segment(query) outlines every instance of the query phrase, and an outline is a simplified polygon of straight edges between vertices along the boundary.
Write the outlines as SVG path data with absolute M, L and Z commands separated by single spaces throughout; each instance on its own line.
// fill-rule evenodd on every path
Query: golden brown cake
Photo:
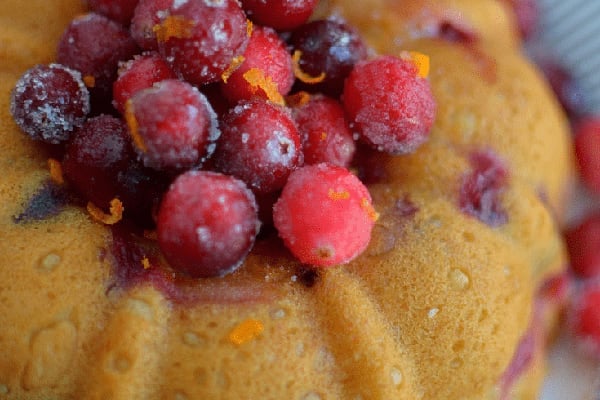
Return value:
M 314 272 L 305 269 L 273 240 L 259 241 L 241 269 L 223 278 L 170 280 L 151 274 L 137 280 L 120 271 L 158 252 L 151 240 L 130 238 L 129 234 L 93 221 L 84 208 L 68 204 L 55 214 L 39 219 L 19 218 L 48 185 L 48 156 L 19 130 L 9 114 L 10 92 L 21 73 L 35 64 L 52 62 L 58 38 L 69 21 L 83 10 L 80 0 L 1 0 L 0 15 L 0 205 L 0 399 L 291 399 L 295 400 L 370 399 L 534 399 L 543 373 L 543 340 L 532 333 L 545 330 L 545 313 L 538 292 L 542 284 L 563 270 L 565 256 L 558 223 L 565 207 L 573 168 L 566 120 L 537 71 L 522 55 L 512 19 L 501 2 L 478 0 L 334 0 L 321 3 L 318 14 L 338 14 L 357 26 L 375 52 L 396 54 L 403 50 L 416 50 L 431 57 L 430 81 L 437 104 L 437 117 L 428 142 L 410 156 L 369 155 L 379 182 L 369 186 L 379 217 L 368 250 L 348 265 Z M 507 184 L 500 198 L 505 222 L 492 226 L 458 209 L 462 181 L 486 160 L 506 166 Z M 440 39 L 439 32 L 450 32 L 453 40 Z M 46 202 L 57 203 L 56 194 Z

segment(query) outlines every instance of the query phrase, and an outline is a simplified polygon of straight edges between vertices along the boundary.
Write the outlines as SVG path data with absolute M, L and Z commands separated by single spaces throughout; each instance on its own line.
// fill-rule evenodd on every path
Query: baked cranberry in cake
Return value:
M 169 15 L 169 8 L 173 0 L 139 0 L 137 7 L 135 8 L 130 27 L 130 31 L 133 38 L 140 47 L 145 50 L 158 50 L 158 45 L 156 35 L 155 26 L 159 26 L 160 22 Z
M 163 198 L 158 215 L 157 223 L 158 241 L 160 248 L 172 267 L 195 277 L 221 276 L 231 272 L 238 267 L 253 246 L 259 227 L 256 202 L 253 194 L 242 181 L 222 174 L 204 171 L 190 171 L 179 176 L 173 183 Z
M 570 258 L 570 262 L 571 270 L 581 277 L 588 278 L 600 278 L 600 214 L 593 214 L 588 216 L 578 224 L 566 231 L 565 237 Z
M 299 89 L 311 92 L 320 92 L 333 97 L 339 97 L 342 92 L 345 79 L 357 62 L 366 58 L 367 54 L 366 46 L 357 31 L 341 20 L 327 19 L 309 22 L 294 30 L 289 40 L 293 52 L 299 52 L 298 66 L 302 72 L 313 77 L 323 77 L 316 83 L 305 83 L 300 81 L 297 85 Z
M 171 79 L 159 82 L 152 87 L 137 92 L 126 104 L 125 117 L 137 151 L 141 159 L 145 165 L 158 170 L 179 171 L 199 165 L 205 157 L 209 155 L 215 141 L 219 135 L 216 119 L 216 115 L 206 97 L 194 87 L 185 82 Z
M 132 17 L 139 0 L 87 0 L 87 4 L 90 10 L 99 14 L 101 14 L 125 26 L 129 26 Z
M 275 31 L 270 28 L 258 26 L 254 26 L 246 49 L 241 60 L 241 64 L 221 83 L 222 94 L 233 104 L 241 100 L 246 100 L 256 97 L 270 99 L 273 95 L 268 92 L 276 92 L 279 97 L 287 95 L 292 87 L 294 79 L 291 57 L 284 44 Z
M 428 81 L 419 75 L 418 67 L 410 57 L 402 58 L 386 55 L 370 60 L 357 63 L 346 80 L 342 98 L 344 107 L 351 124 L 351 129 L 359 133 L 361 138 L 378 150 L 394 154 L 410 153 L 426 141 L 435 117 L 435 104 Z
M 291 30 L 301 25 L 309 18 L 317 4 L 319 0 L 241 0 L 242 5 L 251 20 L 259 24 L 269 26 L 279 30 Z
M 118 73 L 118 77 L 113 84 L 113 105 L 120 113 L 124 113 L 126 101 L 134 95 L 139 90 L 151 87 L 155 83 L 168 79 L 175 79 L 175 75 L 167 63 L 156 52 L 151 52 L 137 55 L 133 59 L 121 64 Z
M 90 103 L 88 91 L 79 72 L 59 64 L 51 64 L 47 65 L 38 65 L 27 71 L 17 82 L 11 94 L 10 110 L 14 120 L 21 129 L 33 139 L 53 144 L 57 144 L 66 141 L 76 129 L 82 126 L 90 110 Z
M 348 167 L 352 161 L 356 148 L 354 140 L 345 118 L 343 108 L 337 100 L 321 95 L 312 95 L 307 103 L 293 109 L 293 115 L 302 139 L 302 146 L 305 164 L 317 164 L 325 162 L 334 165 Z
M 290 176 L 273 210 L 274 225 L 286 246 L 302 263 L 324 267 L 347 263 L 363 251 L 369 243 L 372 228 L 378 216 L 373 207 L 369 192 L 359 179 L 345 168 L 326 164 L 316 164 L 302 167 L 294 171 Z
M 596 193 L 600 193 L 600 117 L 590 117 L 582 120 L 577 124 L 574 132 L 575 136 L 574 140 L 576 157 L 580 174 L 584 184 L 590 189 Z
M 199 0 L 189 0 L 187 1 L 174 1 L 168 10 L 168 14 L 158 25 L 153 27 L 158 41 L 159 52 L 171 65 L 175 72 L 192 84 L 199 85 L 217 81 L 232 63 L 235 57 L 241 56 L 245 49 L 249 38 L 246 18 L 237 0 L 225 0 L 214 2 Z
M 260 99 L 256 99 L 243 102 L 233 108 L 223 117 L 221 127 L 222 133 L 213 156 L 215 168 L 219 171 L 236 177 L 242 180 L 254 191 L 258 193 L 267 193 L 280 189 L 285 183 L 290 173 L 303 163 L 300 137 L 296 126 L 288 110 Z

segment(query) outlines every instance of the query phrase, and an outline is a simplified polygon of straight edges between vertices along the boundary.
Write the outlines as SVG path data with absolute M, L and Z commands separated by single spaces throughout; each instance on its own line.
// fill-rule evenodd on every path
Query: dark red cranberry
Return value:
M 508 216 L 501 202 L 501 196 L 507 184 L 508 178 L 508 171 L 503 161 L 499 159 L 497 155 L 489 151 L 482 151 L 471 154 L 470 161 L 472 170 L 464 175 L 462 179 L 459 196 L 459 204 L 461 211 L 478 219 L 482 222 L 492 227 L 497 227 L 505 224 L 508 220 Z
M 187 1 L 174 1 L 169 10 L 169 15 L 164 18 L 158 26 L 154 28 L 157 36 L 159 52 L 179 75 L 194 84 L 199 85 L 217 81 L 232 63 L 235 57 L 242 55 L 249 39 L 246 18 L 237 0 L 224 0 L 216 2 L 212 2 L 201 0 L 189 0 Z
M 64 32 L 58 44 L 57 57 L 58 62 L 81 72 L 84 81 L 90 90 L 92 97 L 92 110 L 98 108 L 102 109 L 106 102 L 110 107 L 112 97 L 111 92 L 113 82 L 117 75 L 118 63 L 132 58 L 138 51 L 137 46 L 125 28 L 119 24 L 99 14 L 91 13 L 74 19 Z
M 293 51 L 301 51 L 301 56 L 298 65 L 303 72 L 314 78 L 324 74 L 323 80 L 317 83 L 311 84 L 299 82 L 299 89 L 314 92 L 320 92 L 338 98 L 342 93 L 344 81 L 356 63 L 366 58 L 367 52 L 365 44 L 355 29 L 340 20 L 327 19 L 313 21 L 303 25 L 293 32 L 289 41 Z
M 198 165 L 211 151 L 211 147 L 219 135 L 216 119 L 216 115 L 206 97 L 194 87 L 185 82 L 177 80 L 164 80 L 149 88 L 139 91 L 128 101 L 125 116 L 138 153 L 145 165 L 158 170 L 183 170 Z
M 357 63 L 346 80 L 343 95 L 343 104 L 351 124 L 351 128 L 359 133 L 362 138 L 374 148 L 392 154 L 403 154 L 412 152 L 427 139 L 435 117 L 435 104 L 429 83 L 426 79 L 419 76 L 417 67 L 412 60 L 391 56 L 381 56 L 374 59 Z
M 586 110 L 586 99 L 583 90 L 567 68 L 560 64 L 559 62 L 548 57 L 541 57 L 537 62 L 553 91 L 556 95 L 561 105 L 571 119 L 577 119 L 583 116 Z
M 119 70 L 118 77 L 113 84 L 113 105 L 120 113 L 124 113 L 126 101 L 134 95 L 139 90 L 151 87 L 155 83 L 168 79 L 174 79 L 175 75 L 166 62 L 156 53 L 145 53 L 145 54 L 137 56 L 120 66 Z
M 265 193 L 274 191 L 283 187 L 290 173 L 302 163 L 301 142 L 296 126 L 287 110 L 263 100 L 256 99 L 241 103 L 224 116 L 221 127 L 222 134 L 219 140 L 213 157 L 216 169 L 224 173 L 232 175 L 244 181 L 253 190 L 259 193 Z
M 581 347 L 590 355 L 600 358 L 600 283 L 591 281 L 580 289 L 584 289 L 578 293 L 570 310 L 570 327 Z
M 17 82 L 11 94 L 10 112 L 18 126 L 33 139 L 49 143 L 56 144 L 66 141 L 76 129 L 82 126 L 90 109 L 89 93 L 79 72 L 58 64 L 51 64 L 47 66 L 39 65 L 27 71 Z
M 154 28 L 162 22 L 169 14 L 169 8 L 173 1 L 171 0 L 139 0 L 137 7 L 135 9 L 131 22 L 130 30 L 133 38 L 142 49 L 147 50 L 158 50 L 158 45 Z
M 600 117 L 590 117 L 583 120 L 576 125 L 574 143 L 575 141 L 575 149 L 576 157 L 581 177 L 585 185 L 590 189 L 596 193 L 600 193 Z
M 255 26 L 244 54 L 243 62 L 221 85 L 223 95 L 233 104 L 241 100 L 246 100 L 256 97 L 271 99 L 270 91 L 276 91 L 279 96 L 284 96 L 288 94 L 294 81 L 294 76 L 291 57 L 282 41 L 273 29 Z M 247 75 L 248 71 L 255 69 L 266 82 L 261 83 L 253 81 L 252 77 Z
M 192 171 L 180 175 L 173 183 L 164 197 L 159 210 L 157 224 L 158 240 L 161 250 L 173 268 L 196 277 L 222 276 L 233 271 L 241 264 L 253 245 L 259 228 L 256 203 L 252 192 L 240 181 L 230 176 L 204 171 Z
M 571 269 L 579 276 L 586 278 L 600 277 L 600 214 L 594 214 L 587 217 L 581 222 L 567 231 L 565 236 L 571 264 Z
M 307 103 L 292 110 L 301 136 L 305 164 L 317 164 L 325 162 L 331 164 L 345 167 L 349 166 L 353 158 L 356 148 L 352 134 L 347 124 L 341 103 L 331 98 L 314 94 Z
M 91 11 L 101 14 L 125 26 L 129 26 L 132 17 L 136 6 L 139 0 L 87 0 L 87 4 Z
M 318 2 L 317 0 L 242 0 L 242 5 L 249 17 L 251 19 L 259 24 L 269 26 L 279 30 L 290 30 L 296 28 L 306 22 L 312 13 Z

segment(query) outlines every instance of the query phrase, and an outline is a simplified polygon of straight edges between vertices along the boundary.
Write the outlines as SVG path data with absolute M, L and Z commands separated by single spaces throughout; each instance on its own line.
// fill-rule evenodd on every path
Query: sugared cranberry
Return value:
M 583 289 L 576 297 L 572 306 L 570 318 L 571 328 L 577 340 L 582 346 L 586 352 L 600 358 L 600 286 L 597 282 L 585 284 L 582 288 Z
M 355 143 L 345 118 L 343 108 L 339 102 L 331 98 L 319 95 L 313 95 L 307 103 L 292 110 L 302 139 L 305 164 L 317 164 L 326 162 L 330 164 L 349 167 L 356 149 Z
M 139 0 L 87 0 L 87 3 L 90 10 L 96 13 L 101 14 L 125 26 L 128 26 L 134 13 L 135 8 Z
M 278 96 L 284 96 L 288 94 L 294 81 L 294 77 L 291 58 L 283 42 L 273 29 L 255 26 L 244 54 L 243 62 L 221 85 L 223 95 L 233 104 L 241 100 L 247 100 L 253 97 L 260 97 L 264 99 L 271 99 L 270 91 L 276 91 Z M 252 77 L 248 76 L 248 70 L 256 70 L 264 82 L 253 82 Z
M 365 59 L 367 54 L 366 47 L 362 39 L 354 29 L 347 24 L 338 20 L 328 19 L 313 21 L 303 25 L 294 31 L 289 41 L 293 51 L 301 51 L 301 56 L 299 62 L 300 69 L 309 76 L 316 77 L 323 75 L 323 80 L 315 84 L 299 83 L 299 88 L 307 91 L 324 93 L 333 97 L 338 97 L 342 92 L 344 81 L 356 63 L 361 60 Z
M 232 63 L 235 57 L 242 55 L 249 39 L 246 18 L 237 0 L 224 0 L 216 2 L 212 2 L 201 0 L 190 0 L 186 1 L 174 1 L 169 10 L 169 14 L 154 29 L 157 36 L 159 51 L 164 58 L 171 63 L 172 68 L 182 77 L 194 84 L 204 84 L 217 81 Z
M 583 116 L 586 111 L 586 102 L 585 93 L 576 80 L 565 66 L 561 65 L 559 61 L 547 56 L 542 56 L 536 62 L 541 69 L 544 75 L 558 99 L 561 105 L 571 119 L 575 120 Z
M 197 165 L 210 153 L 212 145 L 219 135 L 216 119 L 216 115 L 205 96 L 194 87 L 185 82 L 177 80 L 164 80 L 149 88 L 137 92 L 127 103 L 125 117 L 138 152 L 145 165 L 158 170 L 183 170 Z
M 317 4 L 319 0 L 242 0 L 242 5 L 249 17 L 251 19 L 259 24 L 269 26 L 279 30 L 291 30 L 303 24 L 309 18 Z
M 90 109 L 89 93 L 79 72 L 58 64 L 51 64 L 47 66 L 39 65 L 27 71 L 17 82 L 11 94 L 10 112 L 18 126 L 33 139 L 49 143 L 56 144 L 66 141 L 76 129 L 82 126 Z
M 364 140 L 378 150 L 394 154 L 410 153 L 426 141 L 435 117 L 435 104 L 428 81 L 418 75 L 418 68 L 412 60 L 391 56 L 381 56 L 372 60 L 357 63 L 346 80 L 343 93 L 343 104 L 353 129 L 357 131 Z
M 105 102 L 110 105 L 112 85 L 117 75 L 118 63 L 132 58 L 138 51 L 137 46 L 125 28 L 119 24 L 99 14 L 91 13 L 74 19 L 64 32 L 58 44 L 57 55 L 58 62 L 81 72 L 84 81 L 90 90 L 92 97 L 92 109 L 103 106 Z
M 145 50 L 158 50 L 158 46 L 155 29 L 155 26 L 159 26 L 160 22 L 169 15 L 169 8 L 174 0 L 139 0 L 137 7 L 135 9 L 131 22 L 130 30 L 133 38 L 140 47 Z
M 600 214 L 594 214 L 589 216 L 577 225 L 567 231 L 565 236 L 571 264 L 571 269 L 578 275 L 585 278 L 600 277 Z
M 492 227 L 496 227 L 505 224 L 508 220 L 508 216 L 501 203 L 501 196 L 507 184 L 508 178 L 508 171 L 503 161 L 496 155 L 489 151 L 481 151 L 472 154 L 469 161 L 473 170 L 463 175 L 459 195 L 459 204 L 460 208 L 463 212 L 476 218 L 482 222 Z
M 581 177 L 585 185 L 596 193 L 600 193 L 600 117 L 590 117 L 581 121 L 575 128 L 575 151 Z
M 368 244 L 377 215 L 372 205 L 369 192 L 357 177 L 344 168 L 325 164 L 317 164 L 303 167 L 294 171 L 290 176 L 279 199 L 274 207 L 273 216 L 275 226 L 288 249 L 303 263 L 324 267 L 347 263 L 360 254 Z
M 149 88 L 155 83 L 168 79 L 174 79 L 175 75 L 167 63 L 156 53 L 145 53 L 145 54 L 137 56 L 120 66 L 119 70 L 118 77 L 113 84 L 113 105 L 120 113 L 124 113 L 126 101 L 141 89 Z
M 216 169 L 224 173 L 232 175 L 244 181 L 253 190 L 260 193 L 272 192 L 283 187 L 291 171 L 298 167 L 302 162 L 301 141 L 295 124 L 287 110 L 260 99 L 244 102 L 231 109 L 223 118 L 221 129 L 222 133 L 213 156 Z
M 173 183 L 164 197 L 159 210 L 157 223 L 158 241 L 161 249 L 171 266 L 192 276 L 199 277 L 221 276 L 233 271 L 239 266 L 252 247 L 259 228 L 256 203 L 252 192 L 240 181 L 232 177 L 216 173 L 203 171 L 190 171 L 179 176 Z

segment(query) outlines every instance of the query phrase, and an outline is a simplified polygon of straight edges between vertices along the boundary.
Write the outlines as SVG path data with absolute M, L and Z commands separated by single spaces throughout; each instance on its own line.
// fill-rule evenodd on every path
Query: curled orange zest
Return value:
M 123 213 L 124 209 L 122 204 L 120 200 L 116 198 L 110 201 L 110 214 L 105 213 L 91 202 L 88 202 L 87 207 L 88 212 L 94 219 L 107 225 L 112 225 L 118 223 L 122 218 Z
M 328 197 L 333 200 L 346 200 L 350 198 L 350 194 L 347 190 L 336 191 L 330 188 L 328 192 Z
M 294 74 L 296 78 L 305 83 L 310 84 L 314 84 L 322 82 L 325 78 L 326 75 L 325 72 L 321 72 L 318 76 L 314 77 L 304 72 L 301 68 L 299 63 L 301 58 L 302 52 L 299 50 L 295 50 L 292 57 Z
M 410 58 L 417 68 L 417 75 L 422 78 L 427 78 L 429 74 L 430 70 L 430 57 L 422 53 L 414 51 L 409 51 Z
M 134 107 L 130 98 L 125 104 L 125 110 L 124 117 L 129 129 L 128 129 L 131 136 L 134 144 L 140 151 L 145 152 L 147 151 L 147 147 L 143 139 L 139 133 L 139 127 L 136 117 L 135 119 Z
M 195 25 L 195 21 L 191 20 L 179 15 L 167 16 L 161 23 L 154 26 L 153 31 L 156 35 L 157 40 L 159 43 L 163 43 L 167 41 L 171 38 L 190 38 L 192 35 L 192 30 Z
M 91 75 L 86 75 L 82 77 L 83 81 L 86 86 L 86 87 L 91 88 L 95 87 L 95 77 Z
M 58 160 L 51 158 L 49 159 L 48 160 L 48 164 L 50 173 L 50 177 L 52 181 L 60 185 L 64 184 L 64 180 L 61 163 Z
M 362 198 L 361 201 L 361 207 L 367 214 L 370 219 L 374 222 L 376 222 L 379 218 L 380 214 L 375 210 L 370 201 L 366 198 Z
M 230 64 L 226 70 L 222 73 L 221 78 L 224 83 L 228 83 L 227 82 L 232 73 L 245 61 L 245 57 L 242 55 L 238 55 L 233 58 Z
M 241 345 L 257 338 L 264 330 L 264 326 L 261 321 L 254 319 L 249 319 L 237 325 L 229 334 L 228 337 L 229 341 L 236 345 Z
M 268 100 L 276 104 L 280 105 L 284 105 L 285 103 L 282 95 L 279 93 L 277 85 L 270 77 L 266 76 L 262 70 L 258 68 L 251 68 L 243 74 L 244 79 L 250 84 L 253 91 L 260 89 L 264 91 L 267 96 Z
M 310 101 L 311 96 L 308 92 L 304 91 L 300 91 L 298 92 L 293 94 L 286 97 L 286 102 L 288 106 L 293 107 L 300 107 L 306 104 Z

